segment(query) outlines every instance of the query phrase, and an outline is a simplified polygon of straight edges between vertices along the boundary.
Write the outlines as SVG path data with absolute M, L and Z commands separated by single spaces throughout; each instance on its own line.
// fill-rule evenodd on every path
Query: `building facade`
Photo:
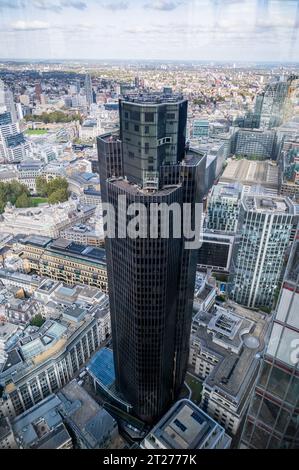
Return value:
M 203 195 L 204 183 L 205 158 L 194 151 L 185 156 L 185 138 L 187 102 L 178 97 L 156 96 L 129 98 L 120 102 L 120 111 L 123 167 L 119 169 L 121 176 L 109 178 L 106 182 L 105 199 L 114 207 L 116 214 L 116 236 L 107 236 L 105 241 L 107 257 L 109 295 L 111 308 L 113 347 L 117 388 L 133 407 L 133 413 L 146 422 L 154 422 L 176 398 L 183 382 L 188 360 L 189 344 L 196 265 L 196 250 L 184 250 L 184 238 L 175 238 L 171 230 L 169 238 L 161 237 L 161 227 L 156 238 L 150 238 L 148 233 L 143 237 L 131 238 L 118 236 L 119 221 L 125 216 L 126 226 L 131 218 L 126 212 L 131 203 L 143 203 L 148 217 L 151 204 L 176 203 L 181 207 L 184 202 L 192 202 L 192 217 L 194 221 L 194 202 L 200 202 Z M 120 204 L 119 196 L 125 197 L 124 205 Z M 103 156 L 99 152 L 100 172 Z
M 295 220 L 295 207 L 288 198 L 278 197 L 270 197 L 262 194 L 245 196 L 242 201 L 237 241 L 235 245 L 232 267 L 232 283 L 231 296 L 237 302 L 248 307 L 265 307 L 271 309 L 279 288 L 279 282 L 281 278 L 286 252 L 292 238 Z
M 299 326 L 298 310 L 299 306 L 299 240 L 298 236 L 293 246 L 281 291 L 278 306 L 275 314 L 270 337 L 263 360 L 259 377 L 255 387 L 251 404 L 247 416 L 241 441 L 241 448 L 260 449 L 275 449 L 280 448 L 299 449 L 299 377 L 298 360 Z

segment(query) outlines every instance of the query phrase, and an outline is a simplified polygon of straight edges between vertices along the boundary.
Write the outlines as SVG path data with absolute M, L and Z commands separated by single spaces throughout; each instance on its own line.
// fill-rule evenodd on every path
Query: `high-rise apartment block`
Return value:
M 252 308 L 259 307 L 266 307 L 270 309 L 277 293 L 287 250 L 292 236 L 295 216 L 295 207 L 288 198 L 267 196 L 262 194 L 258 195 L 251 194 L 242 198 L 238 233 L 238 237 L 233 258 L 233 279 L 231 295 L 236 302 Z
M 242 436 L 241 448 L 271 449 L 282 448 L 299 449 L 299 443 L 299 356 L 298 352 L 299 338 L 299 240 L 298 237 L 293 246 L 281 291 L 277 309 L 275 315 L 270 338 L 263 360 L 259 377 L 248 413 Z
M 195 216 L 195 202 L 200 202 L 203 196 L 204 186 L 205 157 L 194 151 L 185 152 L 185 138 L 187 111 L 187 102 L 180 96 L 158 94 L 128 97 L 120 102 L 120 127 L 121 155 L 119 155 L 120 144 L 117 138 L 98 138 L 99 161 L 100 169 L 108 178 L 104 183 L 104 197 L 115 208 L 115 237 L 107 236 L 106 243 L 109 294 L 110 300 L 114 358 L 117 388 L 132 406 L 134 413 L 147 423 L 157 420 L 177 397 L 184 379 L 188 358 L 197 254 L 197 250 L 186 250 L 184 236 L 176 238 L 170 226 L 170 221 L 159 220 L 157 224 L 157 238 L 151 238 L 148 231 L 143 237 L 133 239 L 127 236 L 123 238 L 118 232 L 122 221 L 127 226 L 132 217 L 126 214 L 131 203 L 142 203 L 149 217 L 150 205 L 164 203 L 168 206 L 176 202 L 182 210 L 184 202 L 191 202 L 191 221 Z M 164 221 L 170 227 L 169 238 L 161 236 L 161 225 Z M 111 171 L 111 163 L 116 158 L 121 164 L 121 168 Z

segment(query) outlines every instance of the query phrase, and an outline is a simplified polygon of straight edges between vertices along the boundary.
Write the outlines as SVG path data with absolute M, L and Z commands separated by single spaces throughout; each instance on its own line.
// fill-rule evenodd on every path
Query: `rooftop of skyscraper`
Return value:
M 179 93 L 170 94 L 166 94 L 162 92 L 156 92 L 154 93 L 131 93 L 124 96 L 123 101 L 129 102 L 142 105 L 151 105 L 171 103 L 177 103 L 184 100 L 184 96 Z
M 253 195 L 244 196 L 243 201 L 244 206 L 247 211 L 254 211 L 267 213 L 271 213 L 294 214 L 295 210 L 294 206 L 290 199 L 284 197 L 280 197 L 268 196 L 264 194 L 257 195 Z

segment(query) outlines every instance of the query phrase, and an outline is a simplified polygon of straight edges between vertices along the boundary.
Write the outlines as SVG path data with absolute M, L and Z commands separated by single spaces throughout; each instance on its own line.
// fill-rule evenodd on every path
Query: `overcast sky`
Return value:
M 0 58 L 63 59 L 158 59 L 256 61 L 299 61 L 299 0 L 0 0 Z

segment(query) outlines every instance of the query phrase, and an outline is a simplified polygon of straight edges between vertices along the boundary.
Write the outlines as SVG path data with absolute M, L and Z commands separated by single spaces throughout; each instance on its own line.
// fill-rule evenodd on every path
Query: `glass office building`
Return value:
M 246 420 L 241 442 L 241 447 L 262 449 L 263 448 L 282 448 L 299 449 L 299 443 L 299 306 L 299 235 L 294 243 L 280 295 L 278 306 L 276 311 L 269 342 L 264 356 L 258 381 L 256 385 L 251 405 Z
M 133 203 L 143 203 L 149 228 L 150 204 L 178 203 L 181 208 L 184 202 L 191 202 L 191 221 L 195 218 L 195 203 L 202 200 L 204 188 L 205 157 L 195 151 L 188 151 L 185 156 L 185 137 L 187 102 L 173 96 L 147 97 L 142 96 L 139 101 L 137 97 L 130 101 L 120 102 L 122 153 L 118 174 L 110 178 L 112 159 L 115 163 L 119 141 L 107 136 L 99 137 L 98 142 L 99 163 L 104 197 L 115 209 L 115 236 L 107 236 L 105 241 L 107 257 L 108 280 L 116 380 L 116 387 L 126 401 L 132 405 L 134 413 L 145 422 L 156 422 L 178 396 L 183 382 L 187 366 L 197 257 L 197 250 L 185 250 L 185 237 L 175 238 L 169 219 L 166 223 L 169 228 L 169 238 L 161 235 L 161 216 L 157 224 L 157 238 L 151 238 L 148 231 L 144 237 L 131 238 L 127 235 L 123 238 L 119 233 L 119 228 L 123 221 L 127 227 L 132 217 L 128 215 L 128 208 Z M 125 197 L 121 203 L 119 196 Z M 171 125 L 174 132 L 168 131 Z

